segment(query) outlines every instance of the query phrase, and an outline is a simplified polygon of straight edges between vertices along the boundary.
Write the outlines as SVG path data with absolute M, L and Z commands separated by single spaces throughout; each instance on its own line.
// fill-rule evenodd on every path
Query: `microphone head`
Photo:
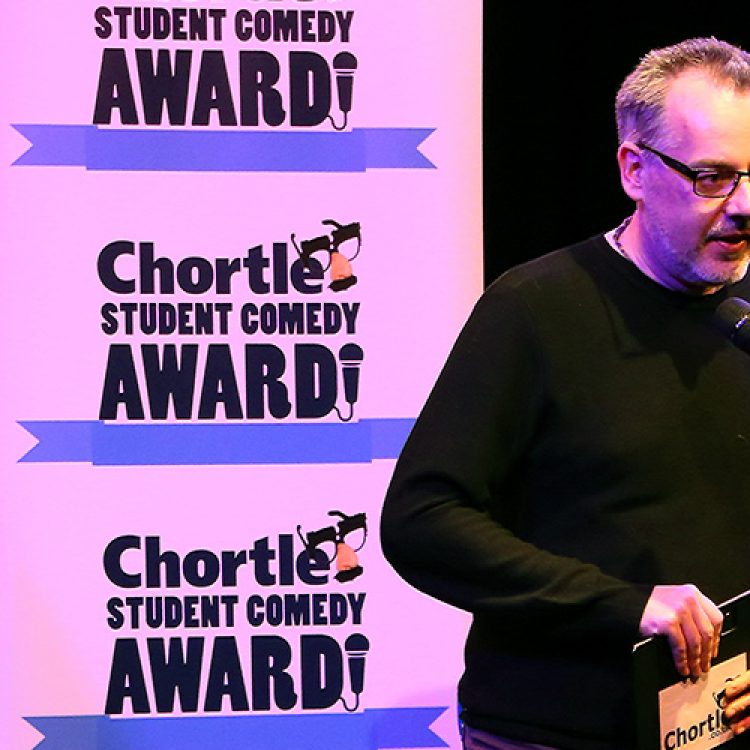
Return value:
M 344 72 L 352 72 L 357 69 L 358 63 L 357 58 L 352 54 L 348 52 L 340 52 L 334 56 L 332 63 L 333 70 Z
M 356 652 L 368 652 L 370 647 L 369 641 L 363 634 L 355 633 L 346 638 L 344 645 L 344 649 L 347 653 Z
M 714 321 L 719 330 L 723 332 L 734 344 L 747 353 L 750 353 L 750 326 L 746 326 L 750 318 L 750 302 L 741 298 L 733 297 L 725 300 L 718 305 L 714 314 Z
M 346 362 L 357 363 L 362 361 L 364 357 L 364 353 L 362 349 L 359 345 L 352 343 L 347 343 L 340 348 L 339 357 L 342 362 Z

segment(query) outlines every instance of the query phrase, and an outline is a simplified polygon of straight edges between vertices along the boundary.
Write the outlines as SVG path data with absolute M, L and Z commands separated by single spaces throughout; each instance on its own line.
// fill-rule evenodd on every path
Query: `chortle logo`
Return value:
M 357 712 L 365 685 L 365 665 L 370 648 L 369 638 L 361 632 L 366 593 L 361 591 L 327 591 L 332 565 L 324 556 L 325 537 L 338 540 L 337 583 L 362 575 L 352 543 L 361 550 L 366 532 L 365 515 L 331 511 L 340 521 L 336 528 L 319 530 L 301 551 L 293 533 L 279 534 L 277 542 L 264 535 L 238 550 L 197 548 L 184 553 L 164 544 L 159 536 L 122 535 L 108 542 L 103 555 L 104 575 L 118 590 L 106 601 L 107 623 L 115 636 L 105 702 L 106 715 L 195 713 L 202 712 L 260 713 L 278 709 L 324 710 L 341 704 L 347 713 Z

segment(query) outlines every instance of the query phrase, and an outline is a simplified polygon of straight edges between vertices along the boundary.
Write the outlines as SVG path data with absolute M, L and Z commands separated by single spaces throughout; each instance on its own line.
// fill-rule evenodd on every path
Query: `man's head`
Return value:
M 670 85 L 677 76 L 690 71 L 703 73 L 717 81 L 739 90 L 750 91 L 750 54 L 726 42 L 712 38 L 695 38 L 664 48 L 653 50 L 644 56 L 636 67 L 626 78 L 617 94 L 615 108 L 619 143 L 642 140 L 650 143 L 665 135 L 664 131 L 663 114 Z
M 732 45 L 713 39 L 691 39 L 674 46 L 649 52 L 624 82 L 618 94 L 616 108 L 620 144 L 618 154 L 623 188 L 636 203 L 635 219 L 628 231 L 626 246 L 641 269 L 667 288 L 694 293 L 707 293 L 743 277 L 750 261 L 750 178 L 736 175 L 750 169 L 750 55 Z

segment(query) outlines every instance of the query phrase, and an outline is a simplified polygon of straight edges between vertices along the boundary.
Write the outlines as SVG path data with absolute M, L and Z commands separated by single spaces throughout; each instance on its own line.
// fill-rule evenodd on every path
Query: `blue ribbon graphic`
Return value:
M 45 736 L 34 750 L 168 750 L 333 750 L 377 750 L 389 748 L 443 748 L 449 745 L 428 728 L 448 707 L 417 707 L 410 708 L 370 709 L 354 714 L 327 714 L 211 717 L 129 718 L 113 719 L 106 716 L 33 717 L 25 720 Z
M 373 419 L 350 423 L 232 424 L 136 424 L 107 423 L 99 421 L 24 421 L 18 423 L 40 442 L 18 460 L 30 463 L 86 462 L 101 466 L 282 464 L 364 463 L 397 457 L 413 425 L 414 419 Z
M 12 126 L 33 145 L 13 163 L 22 166 L 81 166 L 89 170 L 133 171 L 310 172 L 361 172 L 370 169 L 397 168 L 416 169 L 435 168 L 434 164 L 419 151 L 417 147 L 435 131 L 429 128 L 366 128 L 343 132 L 152 130 L 126 129 L 101 129 L 94 125 L 17 124 Z

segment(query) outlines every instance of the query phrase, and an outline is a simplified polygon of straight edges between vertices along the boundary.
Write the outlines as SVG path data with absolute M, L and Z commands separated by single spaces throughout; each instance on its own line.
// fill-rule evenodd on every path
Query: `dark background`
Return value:
M 621 190 L 615 156 L 617 144 L 614 117 L 614 97 L 622 80 L 648 50 L 696 36 L 715 36 L 750 50 L 750 2 L 729 1 L 628 3 L 591 2 L 544 4 L 484 0 L 484 152 L 485 280 L 487 284 L 510 266 L 616 226 L 632 209 L 632 203 Z

